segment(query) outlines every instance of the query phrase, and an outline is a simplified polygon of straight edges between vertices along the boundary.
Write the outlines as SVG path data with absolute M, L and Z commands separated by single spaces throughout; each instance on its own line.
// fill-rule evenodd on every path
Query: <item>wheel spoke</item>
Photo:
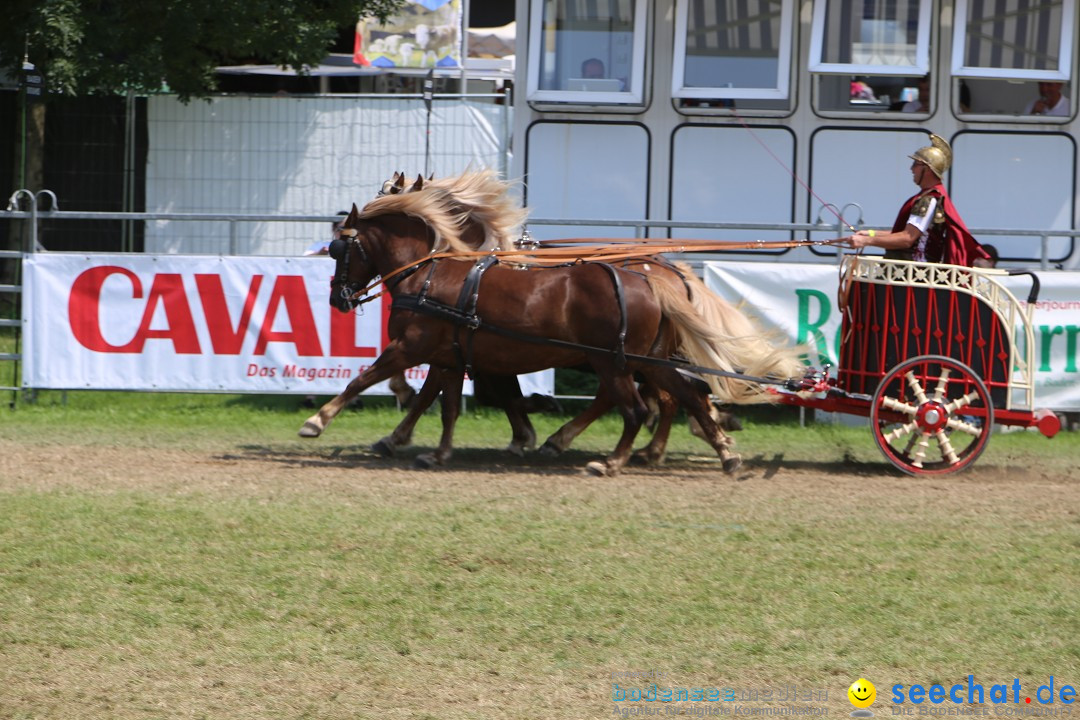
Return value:
M 921 433 L 913 457 L 912 466 L 919 468 L 923 468 L 923 462 L 926 458 L 926 451 L 929 446 L 929 435 L 926 433 Z
M 912 433 L 908 439 L 906 446 L 904 447 L 903 456 L 909 456 L 914 446 L 918 439 L 918 435 Z
M 953 448 L 950 440 L 947 434 L 942 430 L 938 430 L 936 436 L 942 456 L 948 460 L 950 465 L 955 464 L 959 462 L 959 458 Z
M 950 416 L 946 422 L 949 428 L 953 430 L 957 430 L 973 436 L 977 436 L 981 434 L 982 428 L 968 422 Z
M 947 413 L 951 415 L 960 408 L 968 406 L 975 400 L 979 398 L 979 394 L 973 391 L 962 396 L 952 401 L 944 406 Z
M 926 403 L 928 399 L 922 386 L 920 381 L 915 377 L 914 372 L 909 370 L 905 375 L 908 381 L 910 387 L 917 400 L 919 405 Z
M 895 440 L 914 432 L 917 428 L 917 423 L 911 422 L 899 426 L 887 433 L 883 433 L 884 439 L 890 443 Z
M 914 416 L 917 411 L 917 407 L 908 403 L 896 400 L 896 399 L 888 397 L 883 397 L 881 403 L 882 406 L 888 409 L 903 413 L 910 416 Z
M 941 375 L 935 388 L 934 395 L 934 400 L 940 403 L 944 400 L 948 379 L 951 373 L 950 369 L 944 366 L 941 370 Z
M 888 460 L 901 470 L 913 475 L 951 473 L 968 467 L 983 452 L 993 427 L 994 409 L 984 382 L 962 362 L 943 356 L 923 356 L 900 363 L 882 378 L 872 400 L 870 414 L 875 439 Z

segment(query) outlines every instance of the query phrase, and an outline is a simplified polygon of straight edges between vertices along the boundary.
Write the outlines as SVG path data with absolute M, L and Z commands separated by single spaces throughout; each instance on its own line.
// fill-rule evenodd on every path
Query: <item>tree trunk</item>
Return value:
M 25 124 L 21 119 L 18 124 L 24 134 L 16 148 L 15 157 L 15 166 L 13 176 L 20 189 L 26 189 L 35 194 L 44 187 L 44 153 L 46 106 L 44 102 L 31 102 L 29 106 L 23 105 Z M 29 250 L 31 227 L 29 220 L 11 219 L 5 250 Z M 14 284 L 17 279 L 18 260 L 5 260 L 0 271 L 0 284 Z M 24 198 L 20 198 L 18 209 L 29 210 L 29 202 Z

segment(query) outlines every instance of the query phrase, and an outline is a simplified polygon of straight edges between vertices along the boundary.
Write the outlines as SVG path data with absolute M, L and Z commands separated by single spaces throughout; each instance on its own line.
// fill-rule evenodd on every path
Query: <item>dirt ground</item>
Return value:
M 164 498 L 243 499 L 271 503 L 299 499 L 426 511 L 435 518 L 450 505 L 487 503 L 507 511 L 546 507 L 554 513 L 575 503 L 657 528 L 677 523 L 694 532 L 723 532 L 758 519 L 779 526 L 794 512 L 805 527 L 826 526 L 838 517 L 857 518 L 870 528 L 881 522 L 930 520 L 945 527 L 959 517 L 992 527 L 1007 517 L 1012 525 L 1064 527 L 1077 522 L 1080 470 L 1059 460 L 1054 469 L 1041 469 L 1027 456 L 993 458 L 973 471 L 951 476 L 910 478 L 892 470 L 883 460 L 836 463 L 786 459 L 782 453 L 750 457 L 734 475 L 724 475 L 716 458 L 682 455 L 660 468 L 633 468 L 616 478 L 589 477 L 581 470 L 597 453 L 572 451 L 559 458 L 514 458 L 499 450 L 458 450 L 451 467 L 422 471 L 410 466 L 414 449 L 395 459 L 381 459 L 355 446 L 292 442 L 275 445 L 219 445 L 201 449 L 112 447 L 22 443 L 0 438 L 0 492 L 152 493 Z M 135 712 L 136 705 L 168 700 L 201 712 L 209 705 L 229 711 L 216 715 L 241 718 L 312 716 L 295 708 L 309 702 L 321 717 L 453 718 L 476 717 L 607 717 L 613 714 L 602 675 L 509 676 L 464 680 L 450 672 L 450 685 L 435 685 L 437 700 L 392 693 L 394 711 L 370 715 L 359 708 L 387 701 L 355 677 L 340 699 L 326 700 L 323 688 L 349 685 L 330 671 L 294 677 L 282 670 L 273 686 L 234 668 L 227 683 L 197 686 L 204 669 L 186 667 L 180 680 L 159 669 L 124 675 L 124 666 L 100 665 L 95 647 L 72 674 L 69 655 L 58 655 L 66 665 L 47 665 L 36 672 L 53 695 L 43 695 L 32 677 L 13 686 L 29 707 L 44 698 L 67 710 L 78 705 L 82 717 L 165 717 L 159 712 Z M 830 694 L 829 715 L 850 712 L 842 691 Z M 109 712 L 87 712 L 86 704 L 99 698 L 109 696 Z M 409 678 L 426 689 L 433 676 L 426 665 Z M 752 668 L 737 677 L 748 686 L 767 685 Z M 500 706 L 489 713 L 476 710 L 479 695 Z M 540 713 L 520 698 L 542 698 L 548 712 Z M 145 689 L 155 677 L 162 683 L 150 694 Z M 194 711 L 171 716 L 207 717 Z M 117 688 L 115 697 L 96 688 Z M 253 687 L 257 702 L 243 693 Z M 849 678 L 832 683 L 842 688 Z M 1064 676 L 1068 667 L 1054 666 Z
M 1080 464 L 1059 463 L 1042 467 L 1023 456 L 978 462 L 969 470 L 955 475 L 911 478 L 896 471 L 883 461 L 818 462 L 788 459 L 782 454 L 744 456 L 744 465 L 732 475 L 724 474 L 716 457 L 682 455 L 657 468 L 630 467 L 618 478 L 592 478 L 581 469 L 598 454 L 571 450 L 554 460 L 532 454 L 521 460 L 498 450 L 458 450 L 448 467 L 419 471 L 410 461 L 421 450 L 412 448 L 396 458 L 384 459 L 356 446 L 337 446 L 325 443 L 297 443 L 274 446 L 245 445 L 221 449 L 167 449 L 96 446 L 30 445 L 0 439 L 0 491 L 77 489 L 104 492 L 133 490 L 239 496 L 321 491 L 330 494 L 359 492 L 381 496 L 392 504 L 433 491 L 453 491 L 459 497 L 485 497 L 511 491 L 520 495 L 563 493 L 571 495 L 607 490 L 709 495 L 772 496 L 795 495 L 823 500 L 855 497 L 993 492 L 999 502 L 1011 494 L 1028 502 L 1037 487 L 1049 498 L 1074 503 L 1080 479 Z

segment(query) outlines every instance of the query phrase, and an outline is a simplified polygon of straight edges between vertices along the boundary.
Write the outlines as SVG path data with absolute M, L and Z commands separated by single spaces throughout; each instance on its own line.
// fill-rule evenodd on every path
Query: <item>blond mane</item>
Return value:
M 510 193 L 510 183 L 500 180 L 494 171 L 482 170 L 426 182 L 420 190 L 379 197 L 365 205 L 359 217 L 365 219 L 387 214 L 402 213 L 423 220 L 435 234 L 434 252 L 462 252 L 493 249 L 510 249 L 519 229 L 527 215 L 527 211 L 520 207 Z M 479 224 L 484 232 L 484 243 L 478 248 L 468 244 L 461 239 L 461 227 L 470 220 Z

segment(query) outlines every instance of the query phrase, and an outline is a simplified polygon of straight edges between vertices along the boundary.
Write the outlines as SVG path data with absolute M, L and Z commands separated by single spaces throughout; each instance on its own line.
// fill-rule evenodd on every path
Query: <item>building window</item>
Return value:
M 929 74 L 931 40 L 932 0 L 820 0 L 815 2 L 811 30 L 809 69 L 815 76 L 815 105 L 818 111 L 852 113 L 905 112 L 912 118 L 926 118 L 936 110 L 937 86 Z
M 953 75 L 965 77 L 1037 81 L 1068 81 L 1071 66 L 1075 5 L 1071 0 L 970 0 L 957 0 L 954 32 Z
M 789 95 L 794 0 L 680 0 L 676 5 L 676 21 L 673 80 L 673 95 L 677 98 L 707 102 L 711 100 L 730 101 L 745 99 L 786 100 Z
M 528 97 L 529 101 L 596 104 L 644 104 L 646 0 L 534 0 L 531 10 L 530 24 Z
M 818 0 L 814 5 L 809 66 L 810 72 L 831 74 L 922 77 L 929 71 L 930 24 L 932 0 Z
M 971 100 L 967 112 L 976 120 L 1010 114 L 1037 123 L 1065 123 L 1072 117 L 1074 104 L 1069 87 L 1075 41 L 1075 2 L 1054 0 L 957 0 L 954 33 L 953 74 L 964 79 L 971 89 Z

